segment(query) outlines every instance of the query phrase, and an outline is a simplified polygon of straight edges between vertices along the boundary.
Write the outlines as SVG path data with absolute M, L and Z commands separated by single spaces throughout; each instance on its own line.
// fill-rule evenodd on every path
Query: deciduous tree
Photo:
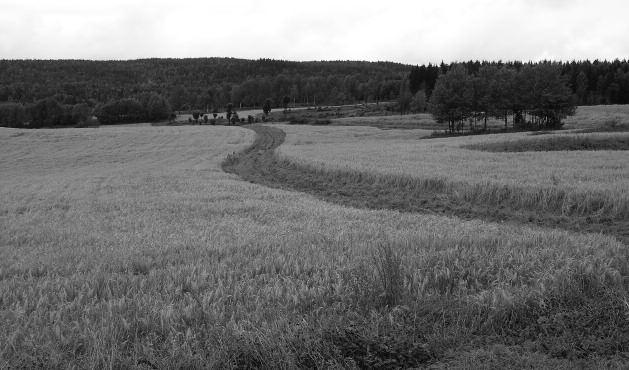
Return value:
M 460 65 L 454 65 L 449 71 L 438 78 L 433 92 L 430 99 L 429 109 L 438 122 L 448 122 L 449 130 L 453 132 L 460 129 L 464 120 L 469 117 L 472 111 L 473 87 L 472 81 L 464 66 Z

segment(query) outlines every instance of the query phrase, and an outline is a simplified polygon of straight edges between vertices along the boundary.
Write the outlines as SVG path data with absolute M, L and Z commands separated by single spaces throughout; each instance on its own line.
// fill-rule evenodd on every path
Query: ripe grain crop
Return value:
M 425 134 L 423 130 L 385 131 L 369 127 L 306 127 L 278 126 L 287 133 L 286 143 L 279 148 L 279 155 L 287 160 L 314 166 L 323 169 L 339 169 L 377 175 L 391 176 L 416 185 L 420 189 L 425 186 L 436 187 L 462 201 L 490 205 L 545 211 L 567 216 L 601 217 L 615 219 L 629 219 L 629 164 L 626 151 L 574 151 L 495 153 L 473 150 L 468 147 L 488 145 L 518 140 L 540 140 L 541 136 L 518 133 L 417 140 Z M 603 137 L 609 133 L 593 133 L 586 137 Z M 555 133 L 554 137 L 567 134 Z
M 353 209 L 322 202 L 310 196 L 253 185 L 221 171 L 220 164 L 228 154 L 242 149 L 252 141 L 252 132 L 238 127 L 104 127 L 97 129 L 37 130 L 0 129 L 0 367 L 77 367 L 84 368 L 157 367 L 260 367 L 269 368 L 445 365 L 493 357 L 483 363 L 498 365 L 503 353 L 519 353 L 515 365 L 542 364 L 585 366 L 620 365 L 629 345 L 625 303 L 629 269 L 627 247 L 612 237 L 436 216 Z

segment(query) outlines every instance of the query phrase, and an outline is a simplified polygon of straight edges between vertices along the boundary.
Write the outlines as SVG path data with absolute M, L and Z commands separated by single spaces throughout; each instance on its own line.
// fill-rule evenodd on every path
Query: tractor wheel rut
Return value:
M 400 181 L 390 176 L 366 174 L 356 171 L 346 171 L 334 169 L 325 170 L 281 159 L 275 153 L 275 149 L 285 141 L 285 134 L 281 129 L 266 125 L 250 125 L 243 127 L 256 131 L 256 137 L 253 144 L 242 152 L 231 155 L 223 162 L 222 167 L 225 172 L 237 174 L 244 180 L 273 188 L 303 192 L 313 195 L 323 200 L 351 207 L 367 209 L 386 209 L 414 213 L 435 214 L 458 217 L 465 220 L 478 219 L 493 222 L 500 222 L 524 225 L 535 225 L 547 228 L 555 228 L 581 232 L 588 232 L 608 234 L 629 245 L 629 220 L 593 219 L 589 217 L 569 217 L 552 213 L 508 208 L 499 208 L 463 202 L 455 199 L 437 188 L 432 191 L 420 191 L 407 181 Z

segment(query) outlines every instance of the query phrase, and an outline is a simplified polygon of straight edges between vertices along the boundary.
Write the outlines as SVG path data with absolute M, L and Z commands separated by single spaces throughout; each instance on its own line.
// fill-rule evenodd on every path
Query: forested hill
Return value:
M 52 98 L 62 105 L 71 106 L 83 103 L 93 108 L 105 103 L 129 98 L 139 101 L 148 100 L 147 96 L 158 95 L 169 103 L 169 109 L 177 110 L 222 108 L 232 102 L 235 106 L 260 107 L 269 97 L 275 106 L 280 106 L 285 99 L 297 104 L 337 104 L 398 99 L 402 86 L 408 86 L 412 95 L 422 89 L 429 98 L 438 77 L 448 71 L 453 66 L 444 63 L 415 66 L 389 62 L 327 61 L 296 62 L 266 59 L 252 60 L 229 58 L 197 58 L 193 59 L 149 59 L 117 61 L 57 60 L 0 60 L 0 102 L 11 101 L 29 105 L 45 98 Z M 580 105 L 609 104 L 629 104 L 629 62 L 625 60 L 603 61 L 586 61 L 558 62 L 561 72 Z M 520 62 L 487 62 L 471 61 L 462 63 L 470 73 L 475 74 L 481 66 L 489 64 L 519 70 L 524 64 Z M 409 84 L 402 83 L 407 77 Z
M 251 60 L 228 58 L 197 58 L 193 59 L 150 59 L 119 61 L 55 60 L 0 60 L 0 101 L 31 103 L 44 98 L 53 97 L 62 104 L 87 103 L 91 106 L 116 99 L 128 98 L 149 92 L 157 93 L 169 99 L 174 110 L 213 107 L 222 107 L 231 102 L 238 106 L 261 106 L 268 97 L 278 105 L 286 95 L 295 103 L 320 104 L 345 103 L 367 100 L 382 100 L 395 99 L 399 92 L 401 80 L 407 76 L 411 69 L 410 65 L 386 62 L 328 61 L 298 62 L 265 59 Z

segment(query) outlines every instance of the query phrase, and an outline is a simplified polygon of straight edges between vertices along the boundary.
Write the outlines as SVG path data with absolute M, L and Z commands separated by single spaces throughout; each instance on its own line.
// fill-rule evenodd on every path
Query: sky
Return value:
M 629 58 L 629 0 L 469 0 L 386 0 L 370 1 L 317 0 L 313 1 L 259 0 L 206 1 L 186 0 L 169 1 L 119 0 L 0 0 L 0 59 L 131 59 L 155 57 L 233 57 L 253 59 L 264 58 L 291 60 L 348 60 L 391 61 L 412 64 L 447 62 L 475 59 L 490 60 L 564 60 Z

